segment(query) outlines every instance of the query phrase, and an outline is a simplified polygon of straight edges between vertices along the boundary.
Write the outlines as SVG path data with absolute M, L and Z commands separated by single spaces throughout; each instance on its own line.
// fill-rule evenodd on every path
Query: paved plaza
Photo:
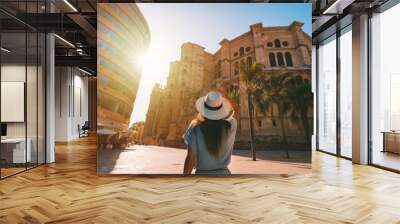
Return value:
M 186 154 L 186 149 L 182 149 L 147 145 L 135 145 L 128 149 L 120 150 L 111 149 L 109 150 L 102 150 L 100 157 L 99 164 L 101 172 L 113 174 L 182 174 L 184 162 Z M 269 151 L 257 151 L 257 161 L 252 161 L 249 150 L 235 150 L 229 168 L 233 174 L 288 174 L 307 173 L 311 171 L 311 163 L 291 162 L 285 158 L 285 154 L 283 150 Z M 312 156 L 307 153 L 300 154 L 295 152 L 290 152 L 292 161 L 301 155 L 301 157 Z

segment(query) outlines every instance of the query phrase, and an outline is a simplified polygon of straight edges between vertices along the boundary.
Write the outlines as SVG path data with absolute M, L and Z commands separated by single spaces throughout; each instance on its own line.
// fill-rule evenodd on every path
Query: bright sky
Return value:
M 180 58 L 180 46 L 186 42 L 193 42 L 205 47 L 207 52 L 214 53 L 219 49 L 219 43 L 223 38 L 232 39 L 248 31 L 251 24 L 262 22 L 264 26 L 288 26 L 292 21 L 296 20 L 304 23 L 303 30 L 311 35 L 311 3 L 284 3 L 280 4 L 276 3 L 211 3 L 207 4 L 199 3 L 176 4 L 142 3 L 137 3 L 147 21 L 151 34 L 151 40 L 148 52 L 143 61 L 143 69 L 142 76 L 131 119 L 131 123 L 138 121 L 144 121 L 150 98 L 151 90 L 155 83 L 161 83 L 166 84 L 166 80 L 169 70 L 169 63 Z

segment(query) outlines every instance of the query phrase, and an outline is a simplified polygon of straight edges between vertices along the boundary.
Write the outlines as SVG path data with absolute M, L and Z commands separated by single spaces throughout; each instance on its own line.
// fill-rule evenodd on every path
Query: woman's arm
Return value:
M 194 167 L 196 163 L 196 158 L 194 152 L 193 154 L 193 150 L 190 149 L 188 145 L 187 155 L 185 160 L 183 174 L 191 174 Z

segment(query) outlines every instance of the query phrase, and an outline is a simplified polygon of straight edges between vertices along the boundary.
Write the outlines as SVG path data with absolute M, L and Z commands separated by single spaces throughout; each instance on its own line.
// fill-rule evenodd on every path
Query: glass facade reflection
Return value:
M 336 83 L 336 36 L 334 35 L 319 45 L 318 50 L 318 113 L 318 149 L 332 153 L 336 153 Z
M 372 16 L 340 21 L 341 30 L 329 31 L 336 34 L 316 45 L 317 89 L 317 137 L 317 149 L 350 159 L 357 163 L 373 165 L 394 171 L 400 171 L 400 102 L 397 97 L 400 93 L 400 69 L 397 54 L 400 50 L 400 45 L 398 41 L 400 34 L 395 28 L 400 20 L 400 5 L 393 2 L 388 2 L 373 10 Z M 353 87 L 360 88 L 359 92 L 353 92 Z M 358 128 L 353 130 L 353 119 Z M 353 143 L 353 134 L 358 136 Z M 353 113 L 353 104 L 357 110 Z M 363 124 L 357 124 L 361 120 Z
M 371 77 L 371 112 L 370 110 L 372 150 L 371 148 L 371 163 L 377 165 L 396 170 L 400 170 L 400 102 L 399 98 L 400 94 L 400 65 L 398 61 L 398 53 L 400 50 L 400 43 L 399 45 L 400 33 L 393 27 L 398 27 L 398 21 L 400 21 L 400 6 L 399 4 L 383 12 L 375 15 L 371 19 L 372 38 L 371 53 L 372 64 Z
M 339 48 L 340 56 L 340 116 L 340 154 L 345 157 L 352 158 L 352 34 L 351 25 L 341 31 L 340 42 L 340 50 Z

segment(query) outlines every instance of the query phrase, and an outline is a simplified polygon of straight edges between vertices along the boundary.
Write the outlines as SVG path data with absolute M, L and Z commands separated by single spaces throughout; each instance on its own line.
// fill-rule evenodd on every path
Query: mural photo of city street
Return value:
M 98 3 L 98 81 L 97 168 L 99 174 L 255 174 L 298 174 L 311 172 L 311 141 L 313 133 L 314 98 L 311 80 L 311 4 L 256 3 L 240 4 L 158 4 L 136 3 Z

